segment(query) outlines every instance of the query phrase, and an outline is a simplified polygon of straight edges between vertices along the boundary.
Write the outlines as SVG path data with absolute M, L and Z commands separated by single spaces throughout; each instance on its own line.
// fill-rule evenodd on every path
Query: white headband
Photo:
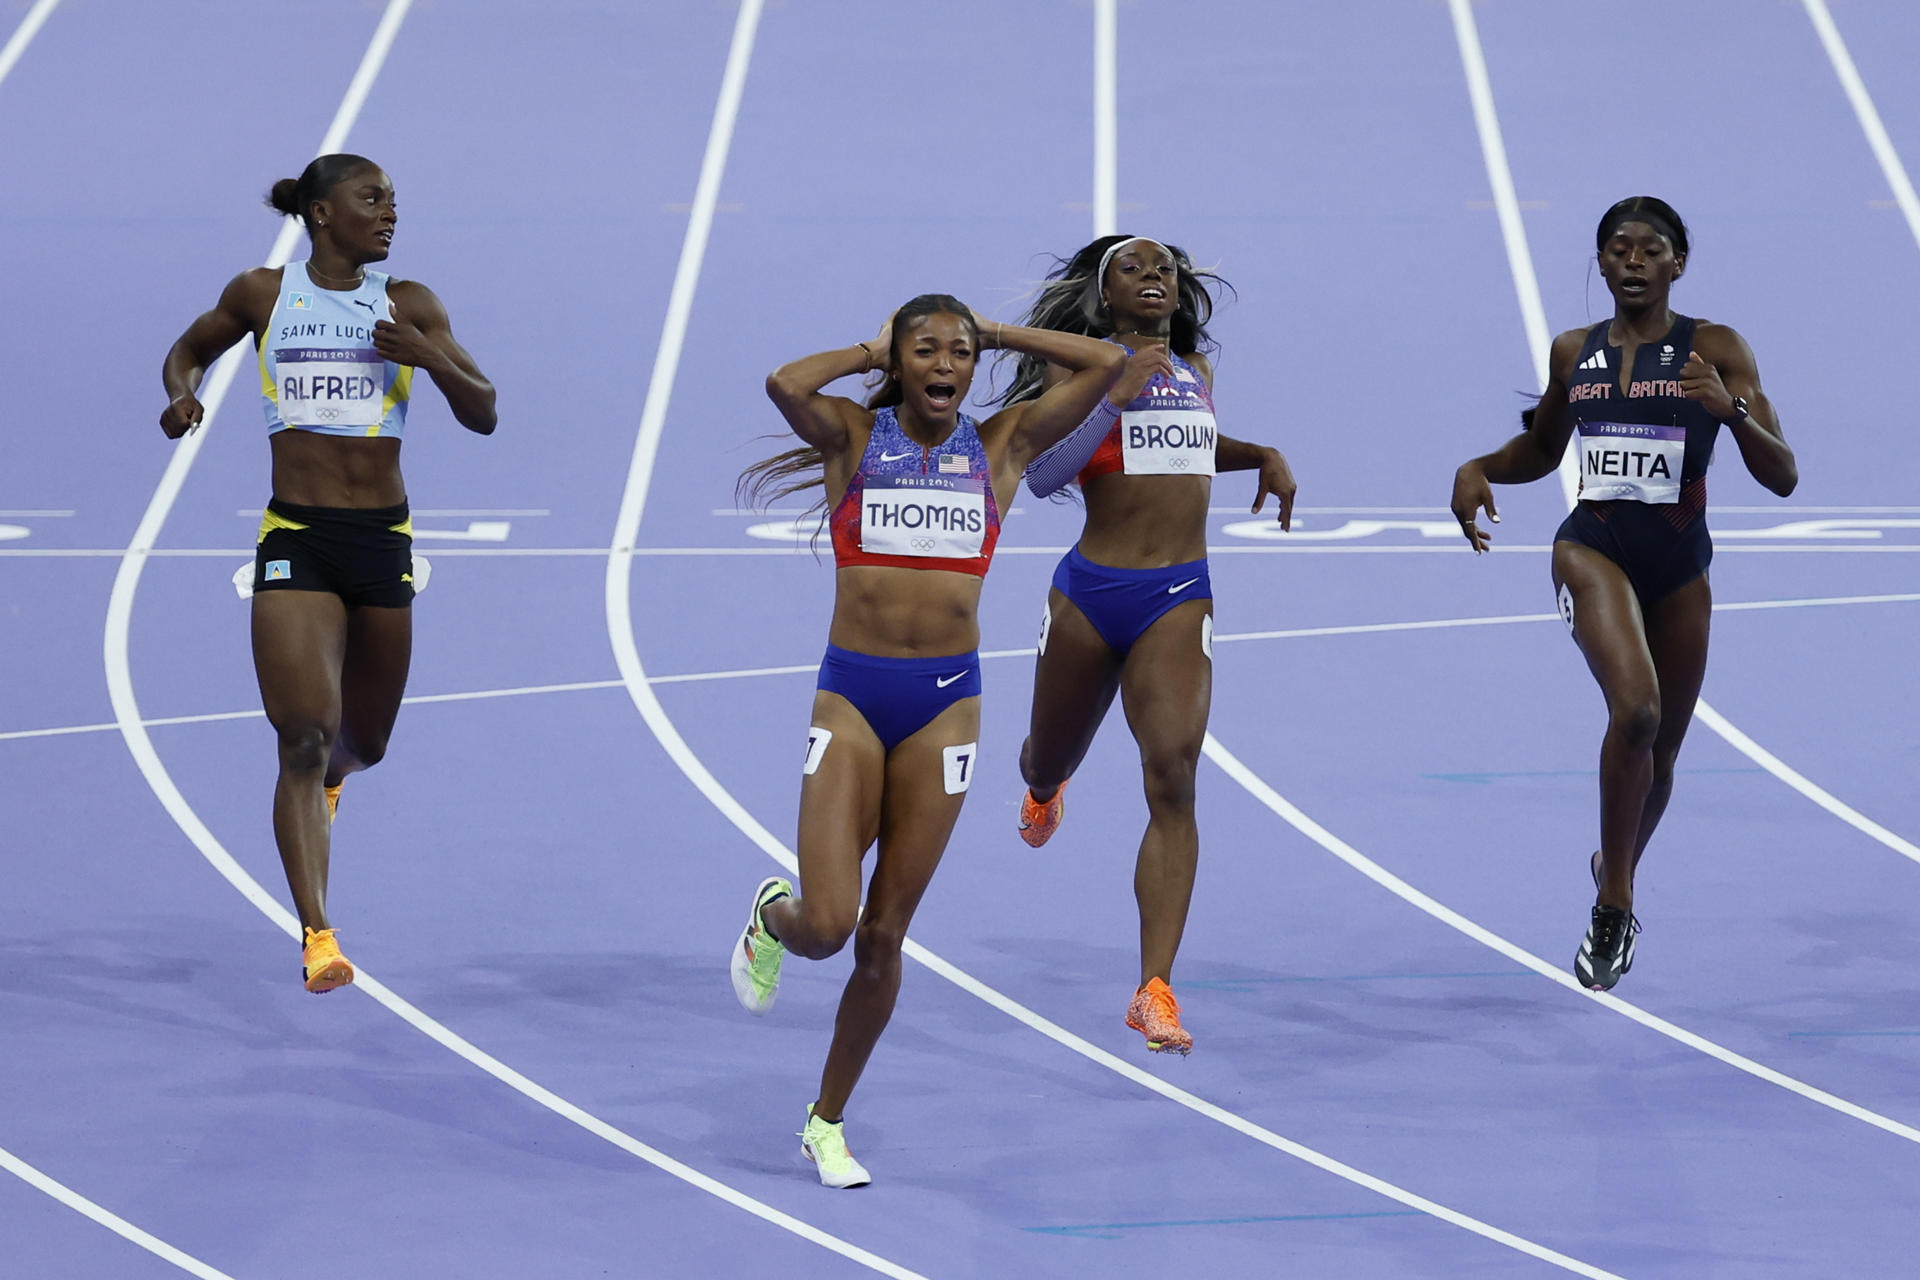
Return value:
M 1103 255 L 1096 276 L 1096 281 L 1099 287 L 1104 288 L 1105 274 L 1111 261 L 1122 248 L 1135 243 L 1146 243 L 1160 249 L 1171 259 L 1178 263 L 1177 257 L 1166 245 L 1147 237 L 1131 237 L 1114 243 Z

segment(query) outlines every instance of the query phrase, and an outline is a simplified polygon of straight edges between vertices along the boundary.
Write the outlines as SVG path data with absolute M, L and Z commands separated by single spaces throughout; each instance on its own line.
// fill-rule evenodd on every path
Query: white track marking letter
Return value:
M 965 793 L 969 788 L 977 755 L 977 742 L 942 748 L 945 794 L 954 795 Z
M 815 726 L 809 729 L 807 753 L 803 773 L 809 776 L 816 774 L 833 735 L 832 731 Z

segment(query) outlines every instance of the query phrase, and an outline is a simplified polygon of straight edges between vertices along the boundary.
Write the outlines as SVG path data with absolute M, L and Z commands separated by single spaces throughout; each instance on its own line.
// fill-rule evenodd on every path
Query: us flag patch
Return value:
M 940 474 L 969 474 L 971 470 L 971 459 L 965 455 L 943 455 L 939 457 L 938 470 Z

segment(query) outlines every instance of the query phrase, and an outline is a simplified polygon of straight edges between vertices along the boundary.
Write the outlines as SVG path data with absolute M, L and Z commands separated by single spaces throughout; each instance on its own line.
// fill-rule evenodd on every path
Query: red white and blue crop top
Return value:
M 867 447 L 841 501 L 829 517 L 836 566 L 871 565 L 955 571 L 984 577 L 990 564 L 1002 522 L 993 491 L 991 466 L 973 420 L 962 413 L 947 440 L 927 448 L 905 435 L 891 406 L 877 411 Z

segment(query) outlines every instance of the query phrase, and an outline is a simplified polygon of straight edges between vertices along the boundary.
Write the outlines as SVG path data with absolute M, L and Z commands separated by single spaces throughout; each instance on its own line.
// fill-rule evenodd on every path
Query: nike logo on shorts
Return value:
M 936 686 L 939 688 L 945 688 L 968 674 L 964 671 L 951 676 L 936 679 Z
M 905 459 L 913 456 L 914 452 L 912 449 L 905 452 L 897 454 L 883 452 L 880 459 L 881 462 L 891 462 Z
M 1176 594 L 1197 583 L 1200 579 L 1196 577 L 1169 587 L 1167 593 L 1170 594 Z

